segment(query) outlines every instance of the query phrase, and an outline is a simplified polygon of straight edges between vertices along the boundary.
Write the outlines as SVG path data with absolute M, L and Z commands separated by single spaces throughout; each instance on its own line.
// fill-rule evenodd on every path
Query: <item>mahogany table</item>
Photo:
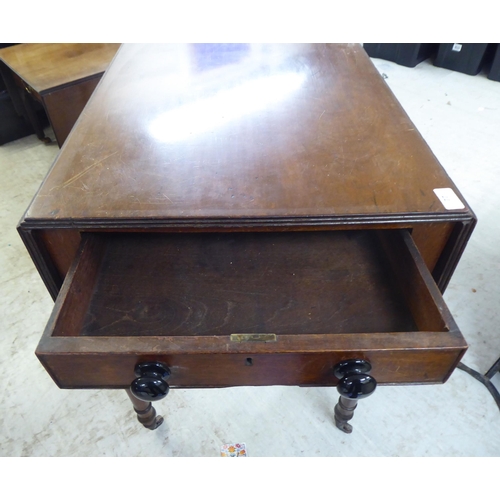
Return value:
M 56 305 L 35 354 L 59 387 L 126 389 L 143 424 L 150 429 L 162 423 L 151 404 L 173 388 L 277 385 L 336 386 L 341 395 L 334 412 L 336 426 L 347 433 L 357 400 L 372 393 L 378 385 L 444 383 L 456 367 L 468 347 L 441 297 L 475 226 L 475 216 L 361 47 L 355 44 L 247 45 L 242 44 L 146 45 L 122 45 L 21 222 L 18 229 Z
M 24 114 L 33 127 L 39 139 L 50 142 L 46 137 L 33 109 L 32 99 L 38 101 L 44 108 L 57 140 L 59 147 L 61 147 L 115 54 L 120 44 L 111 43 L 107 44 L 97 43 L 90 44 L 74 43 L 63 44 L 59 43 L 36 43 L 15 45 L 0 50 L 0 70 L 18 112 Z

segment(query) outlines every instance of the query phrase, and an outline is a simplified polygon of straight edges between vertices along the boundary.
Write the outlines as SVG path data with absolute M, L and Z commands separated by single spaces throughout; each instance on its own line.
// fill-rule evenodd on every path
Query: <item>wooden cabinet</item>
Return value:
M 359 45 L 250 45 L 188 45 L 123 45 L 19 225 L 18 229 L 56 304 L 36 353 L 58 386 L 66 388 L 128 388 L 139 378 L 141 363 L 154 362 L 167 368 L 170 387 L 218 387 L 244 385 L 339 386 L 338 364 L 347 360 L 369 361 L 370 375 L 380 384 L 444 383 L 468 347 L 441 297 L 475 224 L 475 216 Z M 354 397 L 341 398 L 337 424 L 343 430 L 355 406 Z M 140 421 L 147 412 L 151 429 L 151 406 L 131 394 Z
M 49 43 L 47 44 L 20 44 L 0 50 L 0 68 L 15 102 L 19 101 L 18 107 L 22 109 L 33 126 L 40 139 L 44 139 L 44 134 L 33 112 L 30 97 L 42 104 L 56 137 L 59 147 L 61 147 L 115 54 L 120 44 L 80 44 L 76 43 L 66 44 Z

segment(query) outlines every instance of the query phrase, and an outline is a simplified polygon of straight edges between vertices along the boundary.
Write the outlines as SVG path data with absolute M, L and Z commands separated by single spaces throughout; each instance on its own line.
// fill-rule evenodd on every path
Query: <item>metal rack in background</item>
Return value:
M 472 369 L 460 362 L 457 367 L 462 370 L 469 374 L 477 380 L 484 384 L 491 394 L 500 410 L 500 393 L 491 381 L 494 375 L 500 372 L 500 357 L 484 375 L 483 375 Z

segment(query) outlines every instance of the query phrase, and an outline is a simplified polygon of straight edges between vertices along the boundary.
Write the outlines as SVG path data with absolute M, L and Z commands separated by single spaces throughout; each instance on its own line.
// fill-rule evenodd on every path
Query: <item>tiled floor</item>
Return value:
M 218 457 L 223 443 L 245 442 L 249 457 L 266 456 L 500 456 L 500 410 L 484 386 L 462 371 L 457 369 L 446 384 L 437 386 L 380 387 L 372 397 L 361 402 L 353 419 L 354 431 L 351 435 L 342 434 L 333 425 L 333 408 L 338 397 L 335 389 L 286 387 L 213 389 L 209 390 L 173 390 L 166 399 L 156 405 L 166 422 L 153 433 L 138 424 L 124 391 L 74 391 L 58 389 L 36 359 L 34 351 L 50 312 L 52 303 L 16 231 L 16 225 L 59 150 L 55 144 L 46 146 L 31 136 L 0 147 L 0 358 L 2 367 L 0 381 L 0 456 L 195 456 Z M 463 362 L 483 374 L 500 355 L 499 303 L 500 297 L 500 146 L 500 82 L 488 81 L 484 75 L 473 77 L 434 67 L 426 61 L 412 70 L 380 59 L 373 62 L 387 77 L 386 81 L 478 216 L 479 223 L 444 296 L 470 346 Z M 500 387 L 500 374 L 492 380 Z

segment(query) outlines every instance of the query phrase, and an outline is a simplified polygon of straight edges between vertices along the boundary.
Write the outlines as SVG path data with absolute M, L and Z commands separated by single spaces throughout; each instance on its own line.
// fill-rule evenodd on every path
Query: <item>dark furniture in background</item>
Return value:
M 119 46 L 119 44 L 18 44 L 13 46 L 0 49 L 0 70 L 5 83 L 17 111 L 23 115 L 33 128 L 39 139 L 50 143 L 50 138 L 45 137 L 43 126 L 37 112 L 43 106 L 59 146 L 61 147 Z
M 500 81 L 500 55 L 499 44 L 493 43 L 468 43 L 416 44 L 394 44 L 388 43 L 378 44 L 366 43 L 362 45 L 369 56 L 391 61 L 404 66 L 413 67 L 424 60 L 431 58 L 433 65 L 475 76 L 485 69 L 489 79 Z
M 495 50 L 495 54 L 494 52 L 490 70 L 488 74 L 488 78 L 495 81 L 500 81 L 500 44 L 496 44 Z
M 481 43 L 445 43 L 439 45 L 439 49 L 433 65 L 441 67 L 474 76 L 478 74 L 488 62 L 488 58 L 492 55 L 491 54 L 493 44 Z
M 18 97 L 17 90 L 14 94 L 14 102 L 2 75 L 1 62 L 0 65 L 0 145 L 25 137 L 34 133 L 35 131 L 26 114 L 24 107 L 20 101 L 15 99 Z M 37 120 L 44 126 L 48 125 L 48 121 L 42 107 L 39 105 L 35 107 L 35 112 L 37 116 Z M 20 44 L 14 43 L 0 43 L 0 49 Z
M 407 67 L 414 67 L 421 62 L 433 56 L 437 52 L 438 44 L 426 43 L 419 44 L 417 43 L 384 43 L 380 44 L 370 43 L 364 43 L 363 47 L 370 57 L 385 59 Z
M 2 145 L 35 133 L 35 131 L 28 118 L 26 117 L 22 108 L 16 108 L 8 91 L 4 86 L 4 90 L 0 89 L 0 145 Z M 43 127 L 48 125 L 48 121 L 46 115 L 41 106 L 35 108 L 38 123 Z M 0 82 L 4 82 L 0 75 Z

